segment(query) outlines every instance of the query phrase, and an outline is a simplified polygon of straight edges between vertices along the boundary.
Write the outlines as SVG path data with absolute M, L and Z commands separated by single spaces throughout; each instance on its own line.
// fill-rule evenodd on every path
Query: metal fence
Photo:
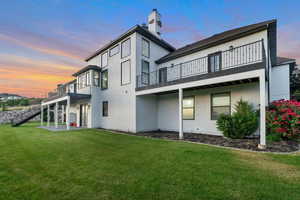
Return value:
M 148 73 L 144 72 L 136 77 L 137 79 L 137 83 L 136 87 L 139 88 L 147 86 L 156 85 L 193 76 L 209 73 L 213 73 L 217 71 L 225 70 L 233 68 L 242 67 L 255 63 L 263 62 L 264 56 L 264 52 L 263 39 L 258 41 L 237 47 L 230 47 L 229 50 L 223 51 L 218 52 L 219 58 L 219 64 L 217 69 L 211 70 L 211 66 L 209 61 L 210 57 L 209 55 L 204 57 L 199 58 L 178 64 L 166 67 L 162 67 L 155 71 Z

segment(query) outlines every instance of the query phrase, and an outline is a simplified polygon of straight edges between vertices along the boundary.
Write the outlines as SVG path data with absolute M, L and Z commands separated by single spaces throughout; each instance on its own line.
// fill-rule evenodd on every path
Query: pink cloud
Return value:
M 293 58 L 297 60 L 298 64 L 300 63 L 300 34 L 299 36 L 300 28 L 300 23 L 292 23 L 294 24 L 289 24 L 281 26 L 278 27 L 278 55 L 288 57 Z

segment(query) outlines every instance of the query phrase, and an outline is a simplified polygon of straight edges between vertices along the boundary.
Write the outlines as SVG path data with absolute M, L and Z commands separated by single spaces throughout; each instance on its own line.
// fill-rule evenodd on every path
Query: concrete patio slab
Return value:
M 60 125 L 56 128 L 55 126 L 48 126 L 50 127 L 46 126 L 39 126 L 38 128 L 46 129 L 46 130 L 58 132 L 56 131 L 68 131 L 66 125 Z M 85 127 L 70 127 L 70 131 L 75 130 L 85 129 Z

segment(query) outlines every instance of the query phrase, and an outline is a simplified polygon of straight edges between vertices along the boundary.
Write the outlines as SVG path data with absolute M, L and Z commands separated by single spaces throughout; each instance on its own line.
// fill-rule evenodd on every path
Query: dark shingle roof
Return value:
M 72 75 L 74 76 L 78 76 L 80 74 L 92 69 L 94 70 L 101 71 L 101 68 L 95 65 L 89 65 L 83 68 L 77 72 Z
M 277 57 L 276 64 L 277 65 L 279 65 L 291 63 L 295 63 L 297 61 L 295 59 L 284 57 Z
M 116 39 L 112 41 L 98 50 L 94 53 L 86 58 L 85 61 L 88 61 L 98 55 L 105 51 L 112 46 L 118 43 L 135 32 L 137 32 L 142 35 L 146 37 L 155 43 L 168 50 L 171 52 L 175 50 L 175 48 L 171 45 L 165 41 L 159 38 L 154 35 L 148 30 L 144 28 L 139 25 L 137 25 L 127 31 L 121 35 Z
M 163 57 L 156 61 L 158 64 L 163 63 L 176 58 L 192 53 L 196 52 L 200 50 L 208 48 L 226 42 L 245 36 L 254 33 L 267 29 L 268 25 L 272 23 L 276 23 L 278 21 L 274 20 L 268 20 L 270 21 L 266 21 L 242 27 L 230 30 L 217 34 L 207 38 L 188 45 L 178 49 L 175 51 Z

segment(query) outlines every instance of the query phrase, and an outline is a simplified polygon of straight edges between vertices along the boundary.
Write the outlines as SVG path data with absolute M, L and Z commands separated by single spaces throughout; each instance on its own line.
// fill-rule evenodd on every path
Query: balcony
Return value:
M 182 83 L 192 81 L 204 79 L 236 73 L 252 70 L 264 67 L 265 55 L 263 40 L 260 40 L 255 42 L 233 48 L 232 46 L 229 50 L 219 52 L 203 57 L 199 58 L 175 65 L 163 67 L 161 67 L 157 70 L 149 73 L 144 72 L 136 77 L 137 79 L 136 90 L 138 91 L 142 90 L 149 89 Z
M 68 89 L 68 84 L 60 84 L 55 90 L 48 93 L 48 95 L 47 99 L 44 100 L 44 102 L 48 102 L 53 100 L 62 98 L 63 97 L 70 96 L 74 97 L 72 96 L 78 96 L 83 95 L 85 94 L 78 94 L 75 88 L 77 87 L 75 85 L 73 89 L 72 90 L 71 92 L 69 87 Z

